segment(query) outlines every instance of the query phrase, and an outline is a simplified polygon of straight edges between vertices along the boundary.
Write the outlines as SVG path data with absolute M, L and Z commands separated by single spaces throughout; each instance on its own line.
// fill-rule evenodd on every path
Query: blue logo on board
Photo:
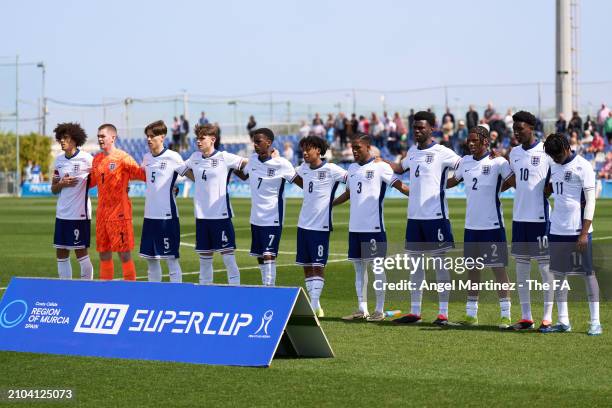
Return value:
M 0 312 L 0 327 L 7 328 L 11 328 L 16 326 L 24 320 L 27 314 L 28 308 L 27 303 L 23 300 L 18 299 L 11 302 L 6 305 Z

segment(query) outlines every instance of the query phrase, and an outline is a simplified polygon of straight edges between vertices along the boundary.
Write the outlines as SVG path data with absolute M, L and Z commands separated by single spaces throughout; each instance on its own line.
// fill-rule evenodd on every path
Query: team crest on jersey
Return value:
M 326 172 L 324 171 L 319 171 L 318 174 L 318 180 L 325 180 L 326 176 Z
M 116 168 L 116 164 L 115 162 L 111 162 L 109 165 L 109 170 L 112 171 Z
M 564 181 L 569 182 L 571 181 L 572 176 L 572 172 L 570 171 L 566 171 L 564 174 Z
M 482 174 L 485 175 L 489 175 L 490 173 L 490 165 L 483 165 L 482 168 Z
M 219 160 L 217 159 L 211 159 L 211 165 L 213 168 L 218 166 L 219 162 Z
M 78 173 L 80 170 L 80 165 L 78 164 L 74 164 L 73 167 L 73 172 Z
M 432 163 L 434 158 L 434 155 L 430 153 L 428 153 L 427 155 L 426 153 L 426 158 L 425 162 L 428 164 Z
M 531 159 L 531 164 L 534 166 L 538 166 L 540 163 L 540 156 L 532 156 Z
M 167 166 L 167 162 L 166 161 L 162 161 L 160 164 L 160 168 L 161 170 L 165 170 Z
M 275 169 L 271 168 L 268 168 L 267 175 L 269 177 L 274 177 L 275 173 Z
M 368 179 L 369 180 L 374 178 L 374 172 L 373 170 L 370 170 L 366 171 L 366 179 Z

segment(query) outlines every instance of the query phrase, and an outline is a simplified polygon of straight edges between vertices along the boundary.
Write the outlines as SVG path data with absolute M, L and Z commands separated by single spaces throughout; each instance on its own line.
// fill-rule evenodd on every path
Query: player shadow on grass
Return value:
M 399 324 L 395 323 L 391 320 L 386 320 L 379 322 L 368 322 L 364 320 L 349 321 L 344 320 L 340 317 L 324 317 L 319 319 L 319 321 L 326 322 L 339 322 L 347 324 L 365 324 L 381 326 L 397 327 L 398 329 L 411 328 L 416 328 L 422 330 L 448 330 L 471 331 L 496 332 L 523 335 L 528 334 L 541 334 L 536 330 L 513 330 L 501 329 L 495 325 L 462 326 L 455 322 L 453 325 L 443 326 L 439 326 L 429 322 L 424 322 L 412 324 Z

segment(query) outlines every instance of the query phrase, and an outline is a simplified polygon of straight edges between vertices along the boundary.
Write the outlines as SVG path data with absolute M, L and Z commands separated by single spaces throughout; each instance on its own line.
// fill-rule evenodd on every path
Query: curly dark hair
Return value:
M 299 141 L 299 145 L 302 150 L 309 148 L 318 148 L 320 151 L 320 156 L 324 156 L 328 148 L 328 144 L 326 140 L 316 136 L 307 136 Z
M 566 136 L 562 133 L 553 133 L 548 136 L 544 142 L 544 147 L 546 154 L 552 157 L 557 156 L 564 152 L 566 150 L 571 150 L 570 144 Z
M 54 130 L 55 135 L 55 139 L 59 142 L 62 137 L 68 136 L 75 142 L 77 147 L 84 145 L 87 139 L 86 133 L 79 123 L 66 122 L 58 124 Z

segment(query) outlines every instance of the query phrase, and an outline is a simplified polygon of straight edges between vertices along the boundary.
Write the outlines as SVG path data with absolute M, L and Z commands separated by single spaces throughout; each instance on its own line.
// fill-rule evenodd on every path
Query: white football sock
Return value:
M 162 280 L 162 271 L 160 261 L 157 259 L 146 259 L 148 267 L 148 281 L 151 282 L 161 282 Z
M 529 283 L 527 282 L 530 278 L 530 274 L 531 266 L 530 261 L 516 259 L 516 277 L 522 316 L 521 319 L 533 321 L 531 311 L 530 296 Z
M 368 309 L 367 304 L 367 285 L 368 279 L 366 265 L 361 260 L 352 261 L 355 269 L 355 285 L 356 293 L 360 311 L 367 313 Z
M 548 322 L 552 321 L 552 315 L 554 300 L 553 274 L 549 270 L 549 262 L 543 263 L 538 262 L 538 265 L 542 280 L 542 283 L 548 283 L 550 289 L 544 290 L 543 307 L 543 315 L 542 320 Z
M 307 278 L 307 286 L 312 308 L 316 311 L 321 308 L 319 300 L 322 290 L 324 286 L 324 278 L 318 276 Z
M 263 276 L 264 280 L 263 284 L 266 286 L 273 286 L 275 285 L 276 273 L 276 265 L 275 260 L 265 260 L 263 266 L 264 266 L 263 271 Z
M 444 287 L 443 290 L 439 292 L 439 310 L 438 314 L 446 316 L 448 315 L 448 306 L 450 295 L 450 291 Z M 442 266 L 440 269 L 436 269 L 436 276 L 437 282 L 445 284 L 450 282 L 450 271 Z M 436 265 L 438 264 L 436 261 Z
M 557 300 L 558 318 L 559 323 L 566 325 L 570 325 L 569 316 L 568 303 L 567 301 L 568 289 L 565 283 L 566 282 L 565 276 L 557 276 L 556 278 L 561 281 L 559 286 L 557 287 L 555 296 Z
M 240 285 L 240 274 L 238 266 L 236 262 L 235 255 L 232 253 L 222 254 L 223 261 L 225 265 L 227 270 L 227 275 L 229 285 Z
M 80 265 L 81 279 L 84 280 L 92 280 L 93 278 L 93 266 L 90 258 L 89 255 L 86 255 L 78 259 L 79 265 Z
M 478 309 L 478 297 L 476 296 L 469 296 L 467 297 L 466 310 L 466 314 L 467 316 L 476 318 L 477 317 Z
M 384 313 L 385 295 L 386 290 L 385 286 L 387 281 L 386 278 L 386 274 L 383 268 L 382 273 L 374 274 L 374 280 L 373 284 L 375 292 L 376 298 L 376 312 Z M 364 261 L 367 266 L 368 261 Z
M 168 266 L 169 272 L 170 282 L 175 283 L 182 283 L 182 270 L 180 266 L 178 258 L 170 258 L 165 260 Z M 212 258 L 211 260 L 211 271 L 212 269 Z
M 261 273 L 262 283 L 262 285 L 265 285 L 266 279 L 267 264 L 262 263 L 258 265 Z
M 57 259 L 58 274 L 60 279 L 72 279 L 72 270 L 70 260 L 70 258 L 67 258 L 63 259 Z
M 499 299 L 501 317 L 505 317 L 509 319 L 511 319 L 511 299 L 509 298 L 503 298 Z
M 275 259 L 269 261 L 270 267 L 270 286 L 275 286 L 276 278 L 277 274 L 276 267 L 276 263 Z
M 410 281 L 415 289 L 411 291 L 411 309 L 410 313 L 416 315 L 421 315 L 422 295 L 423 292 L 420 288 L 425 278 L 425 274 L 424 270 L 422 266 L 418 266 L 413 272 L 410 277 Z
M 600 324 L 599 303 L 599 287 L 598 282 L 595 275 L 589 275 L 584 277 L 586 285 L 587 297 L 588 297 L 590 313 L 591 321 L 590 319 L 591 324 Z
M 200 269 L 199 282 L 201 285 L 208 284 L 213 284 L 213 256 L 206 256 L 200 255 Z

